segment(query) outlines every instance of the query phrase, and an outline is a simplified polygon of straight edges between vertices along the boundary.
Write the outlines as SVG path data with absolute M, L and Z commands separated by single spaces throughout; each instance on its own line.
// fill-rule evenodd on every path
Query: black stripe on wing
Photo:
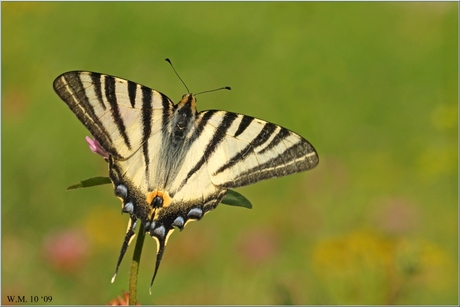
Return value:
M 105 75 L 105 87 L 104 89 L 106 98 L 109 103 L 111 107 L 111 112 L 112 118 L 116 125 L 118 130 L 122 137 L 127 147 L 131 150 L 131 144 L 129 139 L 126 133 L 126 128 L 125 126 L 119 110 L 118 105 L 116 91 L 115 78 L 112 76 Z
M 167 96 L 160 92 L 157 92 L 161 95 L 162 103 L 163 115 L 162 121 L 162 125 L 164 126 L 170 121 L 170 117 L 172 116 L 175 107 L 173 103 Z
M 318 157 L 315 150 L 311 144 L 304 140 L 302 140 L 290 147 L 281 154 L 276 155 L 271 159 L 239 174 L 236 178 L 222 185 L 224 188 L 234 188 L 243 186 L 257 182 L 266 179 L 280 177 L 314 168 L 318 163 Z M 284 156 L 295 157 L 288 160 Z
M 239 115 L 243 117 L 239 125 L 237 130 L 234 135 L 236 137 L 238 136 L 245 131 L 247 127 L 249 127 L 252 122 L 253 122 L 254 118 L 254 117 L 243 115 Z
M 152 125 L 152 102 L 153 104 L 152 97 L 152 91 L 148 88 L 143 86 L 141 87 L 142 95 L 142 124 L 143 128 L 142 135 L 143 152 L 145 164 L 145 171 L 147 182 L 149 181 L 149 167 L 150 161 L 148 149 L 149 145 L 148 140 L 150 137 L 152 130 L 151 123 Z
M 95 73 L 73 72 L 68 72 L 56 78 L 53 85 L 56 92 L 91 133 L 107 152 L 116 157 L 120 157 L 119 153 L 112 145 L 112 139 L 97 115 L 94 110 L 93 104 L 87 96 L 87 91 L 81 80 L 81 74 L 89 74 L 92 80 L 97 79 L 96 83 L 92 82 L 92 86 L 96 94 L 102 96 L 100 82 L 101 74 Z M 98 101 L 101 105 L 103 109 L 107 109 L 101 98 L 100 100 L 98 96 Z
M 101 88 L 101 74 L 97 73 L 91 73 L 90 75 L 92 82 L 92 83 L 94 86 L 94 90 L 98 100 L 103 109 L 106 110 L 106 107 L 103 101 L 103 98 Z M 83 89 L 83 84 L 82 87 Z
M 192 177 L 203 165 L 206 161 L 214 152 L 217 147 L 227 135 L 226 133 L 234 121 L 237 119 L 238 115 L 230 112 L 226 112 L 221 122 L 217 128 L 216 127 L 215 133 L 211 139 L 208 143 L 205 148 L 204 153 L 199 161 L 193 166 L 184 179 L 178 189 L 179 190 L 187 183 L 188 179 Z M 197 129 L 197 135 L 195 140 L 199 138 L 199 136 L 202 132 L 206 123 L 209 119 L 216 111 L 208 111 L 203 117 L 201 122 L 199 124 L 200 129 Z
M 137 83 L 127 80 L 127 86 L 128 94 L 130 101 L 131 107 L 134 108 L 135 106 L 135 102 L 137 91 Z
M 263 154 L 268 151 L 271 150 L 289 136 L 293 134 L 288 130 L 287 129 L 280 126 L 277 126 L 280 128 L 277 134 L 276 135 L 267 146 L 266 146 L 257 154 Z
M 198 139 L 202 133 L 206 125 L 209 120 L 214 114 L 218 112 L 217 110 L 209 110 L 208 112 L 207 110 L 201 118 L 197 126 L 195 131 L 194 140 Z
M 215 175 L 220 173 L 233 166 L 239 162 L 246 156 L 252 152 L 256 147 L 260 146 L 266 142 L 270 137 L 277 127 L 277 125 L 267 122 L 257 136 L 246 146 L 236 154 L 225 164 L 220 167 L 214 174 Z M 245 115 L 239 115 L 244 117 L 242 121 L 241 120 L 240 127 L 243 122 Z M 246 125 L 244 129 L 250 126 Z M 239 127 L 237 131 L 240 131 Z M 253 119 L 251 117 L 251 122 Z M 243 132 L 241 130 L 240 134 Z

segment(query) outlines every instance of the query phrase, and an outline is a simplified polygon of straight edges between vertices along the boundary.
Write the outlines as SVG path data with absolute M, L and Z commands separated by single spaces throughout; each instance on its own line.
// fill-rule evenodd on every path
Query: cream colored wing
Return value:
M 229 112 L 212 110 L 201 112 L 198 117 L 196 126 L 199 126 L 202 121 L 206 122 L 202 131 L 197 131 L 199 137 L 191 146 L 181 175 L 172 187 L 178 193 L 176 197 L 180 195 L 189 195 L 194 193 L 191 188 L 193 180 L 199 180 L 201 185 L 211 192 L 218 188 L 236 188 L 257 182 L 261 180 L 283 176 L 311 169 L 317 165 L 319 161 L 316 151 L 310 143 L 299 135 L 283 127 L 249 116 Z
M 170 115 L 173 109 L 173 103 L 169 98 L 159 92 L 131 81 L 99 73 L 80 71 L 75 71 L 62 74 L 53 83 L 56 92 L 101 145 L 105 151 L 117 159 L 126 159 L 141 147 L 143 143 L 158 132 L 163 124 L 161 119 Z

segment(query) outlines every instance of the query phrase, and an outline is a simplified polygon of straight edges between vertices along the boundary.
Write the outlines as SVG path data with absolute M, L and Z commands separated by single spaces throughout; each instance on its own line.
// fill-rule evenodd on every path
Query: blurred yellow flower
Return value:
M 456 279 L 457 268 L 454 261 L 450 259 L 447 253 L 438 246 L 425 240 L 415 240 L 400 236 L 387 236 L 372 230 L 357 230 L 341 237 L 318 242 L 314 249 L 312 262 L 315 271 L 328 297 L 324 300 L 331 303 L 346 304 L 417 304 L 418 301 L 433 304 L 439 303 L 440 298 L 446 297 L 444 304 L 454 303 L 451 299 L 455 299 Z M 422 288 L 424 293 L 419 293 Z
M 458 126 L 458 103 L 454 103 L 449 105 L 443 104 L 438 105 L 432 114 L 431 119 L 432 124 L 437 130 L 442 131 L 449 130 L 456 131 Z
M 121 214 L 121 209 L 114 208 L 109 210 L 104 206 L 96 206 L 89 210 L 84 223 L 85 229 L 89 237 L 95 248 L 101 247 L 104 248 L 108 247 L 113 248 L 117 248 L 121 247 L 124 231 L 128 222 L 129 216 Z

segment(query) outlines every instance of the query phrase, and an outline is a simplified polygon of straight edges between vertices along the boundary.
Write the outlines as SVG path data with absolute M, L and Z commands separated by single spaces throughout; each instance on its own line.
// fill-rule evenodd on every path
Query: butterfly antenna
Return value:
M 187 91 L 187 93 L 191 93 L 190 92 L 188 88 L 185 83 L 179 75 L 175 69 L 172 63 L 169 58 L 166 58 L 165 61 L 167 61 L 171 66 L 176 75 L 180 80 L 183 84 Z
M 225 90 L 223 89 L 230 90 L 231 90 L 231 87 L 227 86 L 225 86 L 223 87 L 211 90 L 203 91 L 196 94 L 195 95 L 195 96 L 200 94 L 212 92 L 220 90 Z

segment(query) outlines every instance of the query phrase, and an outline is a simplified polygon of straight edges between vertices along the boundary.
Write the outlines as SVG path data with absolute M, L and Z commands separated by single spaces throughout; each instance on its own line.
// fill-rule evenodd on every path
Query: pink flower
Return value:
M 85 138 L 88 144 L 91 151 L 95 153 L 100 155 L 106 159 L 110 158 L 109 157 L 109 154 L 104 150 L 96 139 L 94 139 L 94 140 L 87 136 Z
M 240 253 L 245 259 L 249 265 L 255 265 L 260 264 L 269 260 L 276 256 L 276 255 L 279 250 L 278 238 L 277 235 L 270 230 L 262 227 L 251 229 L 244 233 L 244 236 L 240 240 L 239 247 Z
M 88 255 L 90 248 L 88 244 L 88 238 L 82 231 L 74 229 L 67 229 L 48 236 L 47 237 L 43 245 L 43 256 L 47 263 L 54 268 L 64 273 L 72 274 L 76 274 L 85 263 L 86 257 Z
M 112 306 L 128 306 L 129 304 L 129 293 L 126 293 L 123 289 L 123 296 L 119 296 L 116 298 L 109 301 L 107 305 Z M 136 303 L 136 305 L 141 305 L 138 303 Z

